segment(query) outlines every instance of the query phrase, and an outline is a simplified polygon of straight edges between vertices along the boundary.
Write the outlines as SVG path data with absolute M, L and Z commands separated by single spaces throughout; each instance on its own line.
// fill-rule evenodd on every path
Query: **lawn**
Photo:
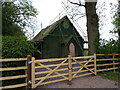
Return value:
M 100 72 L 102 73 L 98 73 L 98 75 L 104 78 L 116 81 L 120 81 L 120 72 Z

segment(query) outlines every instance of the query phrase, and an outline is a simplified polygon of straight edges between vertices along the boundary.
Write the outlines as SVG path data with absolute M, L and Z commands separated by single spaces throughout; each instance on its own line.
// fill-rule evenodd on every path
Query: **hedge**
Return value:
M 26 39 L 26 37 L 9 36 L 8 36 L 2 36 L 2 58 L 26 58 L 28 54 L 29 55 L 33 55 L 31 54 L 33 53 L 35 49 L 34 47 L 34 43 L 31 41 Z M 25 66 L 25 62 L 23 61 L 21 62 L 8 62 L 2 63 L 2 67 L 4 68 L 8 67 L 6 68 L 13 67 L 18 67 Z M 19 70 L 17 71 L 8 71 L 2 72 L 2 77 L 11 76 L 13 76 L 25 74 L 25 71 L 23 70 Z M 12 79 L 14 80 L 6 80 L 2 82 L 3 87 L 4 86 L 9 85 L 20 83 L 26 82 L 25 81 L 25 79 L 14 79 L 16 80 Z
M 34 43 L 32 41 L 28 41 L 25 37 L 9 36 L 3 36 L 2 39 L 2 58 L 24 58 L 28 55 L 31 55 L 34 51 Z

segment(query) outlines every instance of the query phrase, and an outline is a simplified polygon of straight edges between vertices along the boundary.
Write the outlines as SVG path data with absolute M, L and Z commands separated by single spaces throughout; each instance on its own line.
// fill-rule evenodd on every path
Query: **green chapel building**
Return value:
M 67 16 L 64 16 L 63 18 L 57 21 L 51 25 L 41 30 L 33 39 L 34 42 L 36 42 L 35 47 L 42 53 L 34 53 L 34 57 L 37 58 L 56 58 L 67 57 L 68 55 L 72 55 L 73 57 L 76 56 L 82 56 L 83 54 L 83 48 L 84 40 L 78 32 Z

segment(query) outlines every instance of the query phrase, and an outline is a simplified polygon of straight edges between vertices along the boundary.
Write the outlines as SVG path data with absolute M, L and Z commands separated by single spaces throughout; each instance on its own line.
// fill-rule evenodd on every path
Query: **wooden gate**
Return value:
M 0 86 L 0 89 L 10 89 L 22 87 L 32 88 L 36 88 L 38 86 L 47 84 L 52 83 L 58 82 L 66 80 L 68 81 L 68 84 L 71 84 L 72 79 L 77 78 L 83 76 L 94 74 L 95 75 L 98 73 L 96 72 L 112 71 L 114 72 L 119 70 L 120 68 L 120 54 L 95 54 L 92 56 L 74 57 L 69 56 L 66 58 L 47 59 L 38 60 L 37 59 L 36 61 L 34 57 L 29 56 L 26 58 L 18 58 L 4 59 L 0 59 L 0 63 L 20 62 L 24 62 L 27 63 L 23 66 L 19 66 L 7 67 L 0 68 L 0 71 L 3 72 L 14 71 L 14 70 L 19 72 L 19 70 L 23 70 L 26 72 L 19 75 L 15 75 L 5 76 L 0 77 L 0 80 L 3 81 L 2 84 L 3 84 L 4 81 L 10 81 L 8 85 Z M 19 83 L 15 82 L 15 84 L 12 80 L 16 79 L 24 79 L 23 82 Z
M 29 65 L 28 70 L 29 68 L 28 75 L 28 88 L 36 88 L 38 86 L 47 84 L 52 83 L 58 82 L 66 80 L 68 80 L 68 84 L 71 84 L 71 80 L 74 78 L 75 78 L 88 75 L 93 74 L 97 75 L 96 74 L 95 72 L 96 68 L 96 61 L 95 56 L 78 57 L 71 57 L 70 54 L 67 58 L 63 58 L 49 59 L 35 60 L 34 58 L 30 59 L 30 57 L 28 57 L 29 61 L 28 63 Z
M 87 57 L 76 57 L 72 58 L 73 62 L 71 63 L 74 63 L 74 66 L 72 66 L 73 70 L 72 75 L 73 73 L 72 78 L 76 78 L 79 77 L 93 74 L 96 75 L 96 57 L 94 56 L 89 56 Z

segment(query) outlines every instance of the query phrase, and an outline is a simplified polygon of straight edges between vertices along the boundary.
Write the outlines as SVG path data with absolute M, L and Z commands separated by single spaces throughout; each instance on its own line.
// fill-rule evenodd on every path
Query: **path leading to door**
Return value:
M 40 86 L 36 88 L 118 88 L 118 82 L 116 81 L 105 79 L 101 78 L 103 77 L 91 75 L 89 76 L 84 77 L 73 79 L 72 81 L 72 85 L 67 85 L 67 81 L 60 82 L 46 85 Z

